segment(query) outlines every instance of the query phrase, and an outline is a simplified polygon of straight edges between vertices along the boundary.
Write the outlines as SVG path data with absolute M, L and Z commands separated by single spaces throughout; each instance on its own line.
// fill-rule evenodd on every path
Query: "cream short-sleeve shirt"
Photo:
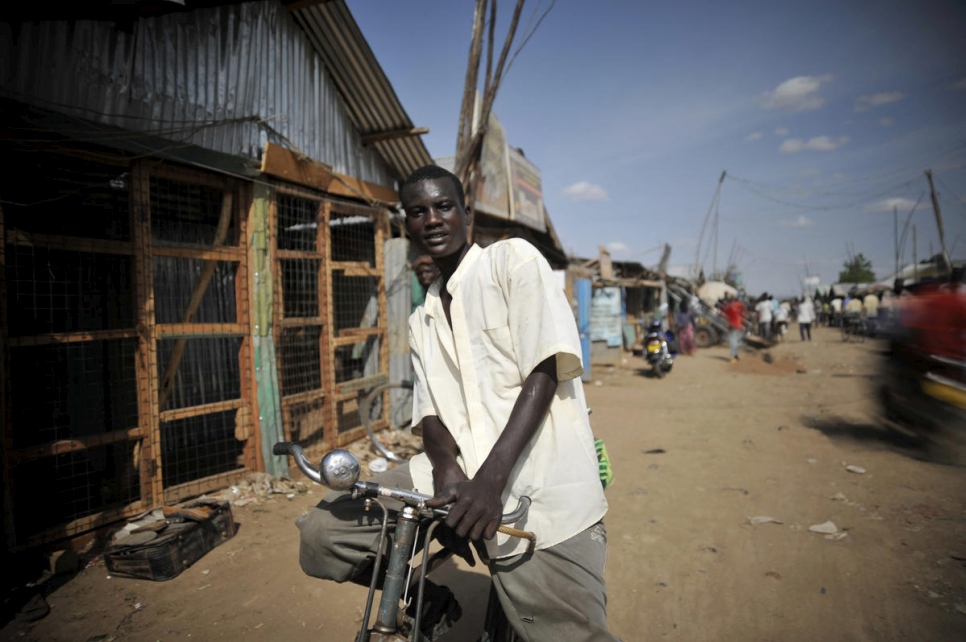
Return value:
M 514 467 L 503 495 L 505 513 L 515 508 L 521 495 L 533 500 L 527 517 L 514 527 L 536 533 L 538 550 L 558 544 L 599 521 L 607 511 L 580 375 L 582 371 L 580 344 L 573 312 L 544 257 L 528 242 L 513 238 L 483 248 L 473 244 L 446 286 L 453 297 L 451 305 L 452 331 L 445 318 L 437 282 L 428 290 L 426 302 L 410 316 L 410 343 L 414 367 L 413 425 L 417 427 L 426 416 L 437 416 L 453 436 L 459 448 L 459 463 L 470 479 L 476 474 L 504 429 L 525 379 L 539 363 L 555 355 L 559 384 L 546 418 Z M 424 452 L 411 460 L 410 469 L 417 491 L 433 494 L 432 466 Z M 492 559 L 524 553 L 527 542 L 498 533 L 487 545 Z

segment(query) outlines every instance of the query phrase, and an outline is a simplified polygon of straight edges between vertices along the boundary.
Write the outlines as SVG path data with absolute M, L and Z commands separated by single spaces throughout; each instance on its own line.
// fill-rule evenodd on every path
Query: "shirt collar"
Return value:
M 474 243 L 470 247 L 455 271 L 447 283 L 447 288 L 451 294 L 457 289 L 462 279 L 475 263 L 479 260 L 482 253 L 480 246 Z
M 456 270 L 447 283 L 447 287 L 451 294 L 455 292 L 463 278 L 472 265 L 478 261 L 482 253 L 482 249 L 476 244 L 472 244 Z M 439 278 L 428 288 L 424 305 L 427 314 L 438 319 L 445 319 L 440 296 L 442 279 Z

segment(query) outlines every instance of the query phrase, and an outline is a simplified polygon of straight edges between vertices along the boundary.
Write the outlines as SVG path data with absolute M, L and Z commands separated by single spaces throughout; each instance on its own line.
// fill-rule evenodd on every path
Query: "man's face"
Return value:
M 406 224 L 409 235 L 418 242 L 433 259 L 445 258 L 461 252 L 467 242 L 470 213 L 460 206 L 456 188 L 449 179 L 439 178 L 420 181 L 404 188 L 400 196 L 406 215 Z

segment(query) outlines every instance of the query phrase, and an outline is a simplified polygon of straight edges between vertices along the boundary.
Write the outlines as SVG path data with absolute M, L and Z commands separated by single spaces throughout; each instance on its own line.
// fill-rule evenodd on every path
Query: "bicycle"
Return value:
M 428 637 L 422 630 L 422 621 L 427 574 L 452 556 L 453 552 L 445 548 L 430 556 L 429 551 L 436 527 L 447 517 L 449 506 L 430 508 L 424 505 L 430 496 L 407 490 L 383 486 L 377 483 L 359 481 L 360 465 L 357 458 L 346 450 L 334 450 L 326 454 L 318 468 L 311 464 L 299 444 L 281 441 L 273 446 L 273 455 L 290 455 L 301 472 L 314 482 L 334 490 L 351 491 L 353 499 L 364 499 L 367 511 L 374 505 L 382 510 L 381 529 L 376 551 L 384 551 L 390 521 L 389 511 L 380 498 L 395 499 L 404 505 L 396 517 L 392 543 L 375 620 L 370 630 L 372 608 L 380 577 L 383 555 L 376 555 L 361 627 L 354 642 L 429 642 L 445 631 L 433 630 Z M 491 588 L 484 626 L 486 639 L 495 642 L 513 642 L 518 639 L 500 607 L 495 591 Z M 515 510 L 503 515 L 499 532 L 528 540 L 528 554 L 533 552 L 536 540 L 535 534 L 506 526 L 522 519 L 529 509 L 530 499 L 524 496 Z M 411 624 L 400 616 L 400 601 L 409 606 L 413 588 L 417 588 L 416 603 Z M 419 529 L 425 529 L 422 551 L 422 562 L 418 568 L 412 567 L 417 553 Z

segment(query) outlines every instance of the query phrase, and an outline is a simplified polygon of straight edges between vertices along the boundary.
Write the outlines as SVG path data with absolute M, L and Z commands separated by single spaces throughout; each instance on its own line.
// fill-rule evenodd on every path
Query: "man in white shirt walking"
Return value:
M 421 430 L 426 451 L 392 472 L 418 491 L 435 495 L 429 506 L 452 505 L 446 522 L 459 542 L 472 541 L 487 561 L 499 598 L 512 626 L 524 639 L 536 641 L 616 640 L 607 630 L 604 573 L 606 534 L 601 520 L 607 509 L 581 383 L 580 345 L 572 310 L 544 258 L 530 243 L 517 239 L 498 242 L 484 249 L 467 242 L 471 213 L 465 206 L 462 186 L 454 175 L 433 165 L 416 170 L 399 191 L 410 235 L 433 259 L 442 274 L 427 292 L 426 302 L 410 317 L 410 340 L 414 369 L 413 431 Z M 301 561 L 306 573 L 339 581 L 356 580 L 373 540 L 354 538 L 355 515 L 336 516 L 336 497 L 303 519 Z M 497 533 L 501 514 L 513 508 L 524 494 L 533 500 L 525 522 L 516 526 L 536 533 L 536 551 L 526 555 L 526 542 Z M 323 522 L 331 533 L 321 545 L 316 541 Z

